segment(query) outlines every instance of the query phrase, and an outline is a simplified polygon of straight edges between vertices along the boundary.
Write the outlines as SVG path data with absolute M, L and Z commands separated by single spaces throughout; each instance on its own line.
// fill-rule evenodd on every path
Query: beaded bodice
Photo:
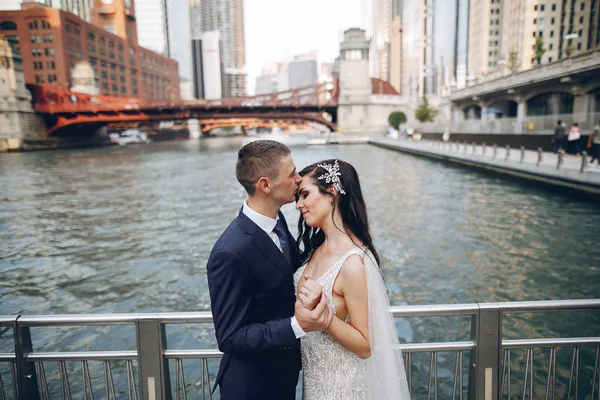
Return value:
M 301 345 L 303 376 L 303 400 L 362 400 L 367 399 L 368 387 L 366 377 L 365 361 L 346 349 L 327 333 L 323 331 L 308 332 L 301 339 Z M 318 283 L 323 287 L 323 291 L 327 294 L 328 305 L 335 312 L 332 294 L 334 283 L 345 261 L 353 254 L 363 255 L 364 251 L 358 248 L 354 248 L 348 252 L 318 279 Z M 296 288 L 305 268 L 305 264 L 293 275 Z M 350 319 L 346 318 L 347 324 Z

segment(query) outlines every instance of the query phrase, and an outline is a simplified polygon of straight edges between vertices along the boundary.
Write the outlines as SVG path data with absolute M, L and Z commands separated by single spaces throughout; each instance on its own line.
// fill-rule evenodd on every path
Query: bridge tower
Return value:
M 25 86 L 24 72 L 20 53 L 14 51 L 4 37 L 0 35 L 0 152 L 22 149 L 24 141 L 36 141 L 44 139 L 46 130 L 40 117 L 34 113 L 30 102 L 31 96 Z
M 406 105 L 399 95 L 373 94 L 373 83 L 369 73 L 369 42 L 366 38 L 365 30 L 357 28 L 351 28 L 344 32 L 344 38 L 340 45 L 339 70 L 338 127 L 338 132 L 356 135 L 382 135 L 387 133 L 389 112 L 405 109 Z

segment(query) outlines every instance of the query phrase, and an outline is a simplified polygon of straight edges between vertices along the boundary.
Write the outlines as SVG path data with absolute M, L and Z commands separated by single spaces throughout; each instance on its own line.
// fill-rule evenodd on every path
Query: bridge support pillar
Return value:
M 526 102 L 521 98 L 517 98 L 517 123 L 515 126 L 515 131 L 514 133 L 518 134 L 523 133 L 524 130 L 523 127 L 526 115 Z
M 589 95 L 581 91 L 579 87 L 573 87 L 572 90 L 574 96 L 573 109 L 573 113 L 574 121 L 581 123 L 584 122 L 583 118 L 587 117 L 588 112 L 589 108 Z

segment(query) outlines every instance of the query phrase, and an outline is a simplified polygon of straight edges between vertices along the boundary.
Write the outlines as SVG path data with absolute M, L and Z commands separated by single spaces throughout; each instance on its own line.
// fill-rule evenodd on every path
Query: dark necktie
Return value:
M 287 230 L 283 223 L 282 219 L 278 219 L 275 228 L 272 230 L 275 232 L 279 239 L 283 255 L 284 255 L 287 261 L 291 264 L 290 257 L 290 246 L 287 235 Z

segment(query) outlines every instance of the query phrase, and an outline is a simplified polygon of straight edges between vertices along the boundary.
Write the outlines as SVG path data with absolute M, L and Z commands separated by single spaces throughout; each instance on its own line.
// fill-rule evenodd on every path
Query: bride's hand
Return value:
M 322 291 L 322 286 L 318 282 L 314 280 L 308 275 L 303 275 L 304 283 L 299 292 L 298 297 L 302 302 L 307 309 L 312 310 L 317 306 L 321 297 Z

